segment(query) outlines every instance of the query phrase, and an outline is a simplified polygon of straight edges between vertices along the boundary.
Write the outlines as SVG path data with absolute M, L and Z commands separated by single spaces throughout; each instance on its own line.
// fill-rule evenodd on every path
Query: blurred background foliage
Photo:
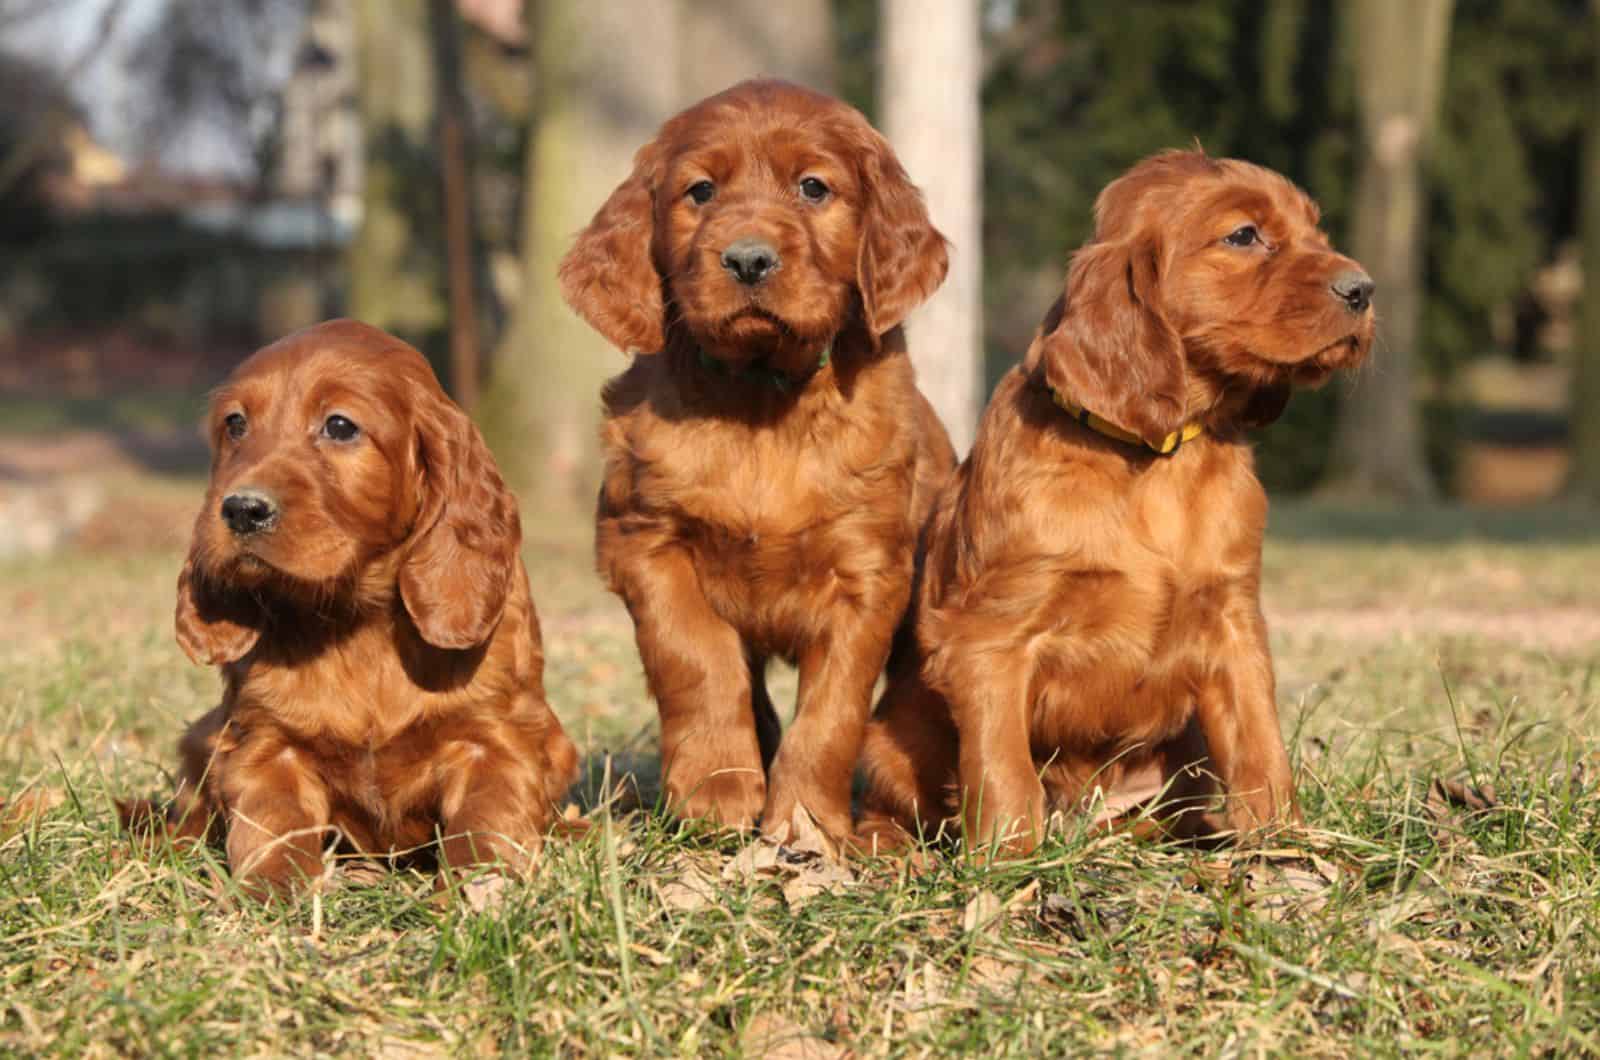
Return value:
M 151 358 L 191 356 L 190 383 L 208 382 L 246 350 L 290 326 L 336 312 L 359 311 L 419 344 L 449 378 L 452 361 L 438 145 L 437 31 L 424 0 L 62 0 L 61 9 L 82 6 L 77 48 L 39 48 L 33 0 L 0 0 L 0 386 L 13 391 L 56 379 L 121 378 L 97 351 L 91 369 L 62 368 L 61 347 L 118 350 L 107 334 L 132 335 Z M 1314 194 L 1335 244 L 1348 247 L 1362 150 L 1355 58 L 1364 44 L 1355 3 L 1313 0 L 981 0 L 983 359 L 989 384 L 1020 357 L 1075 248 L 1089 235 L 1096 191 L 1138 158 L 1163 148 L 1193 144 L 1281 169 Z M 1433 146 L 1425 161 L 1424 295 L 1413 385 L 1430 473 L 1448 488 L 1457 481 L 1464 444 L 1482 436 L 1564 446 L 1572 376 L 1582 347 L 1578 317 L 1584 150 L 1595 108 L 1595 16 L 1586 0 L 1455 0 Z M 517 307 L 539 295 L 540 272 L 526 260 L 534 195 L 529 152 L 540 117 L 539 12 L 583 5 L 461 0 L 458 79 L 466 124 L 476 328 L 494 408 L 495 363 L 516 364 Z M 1275 491 L 1309 490 L 1325 477 L 1341 393 L 1333 388 L 1298 397 L 1258 451 L 1264 479 Z M 879 114 L 881 12 L 878 0 L 829 0 L 819 6 L 832 89 L 873 116 Z M 121 135 L 103 146 L 106 104 L 80 74 L 93 62 L 119 65 Z M 192 164 L 208 154 L 229 160 L 220 170 Z M 705 57 L 678 55 L 679 70 Z M 644 77 L 648 54 L 630 59 Z

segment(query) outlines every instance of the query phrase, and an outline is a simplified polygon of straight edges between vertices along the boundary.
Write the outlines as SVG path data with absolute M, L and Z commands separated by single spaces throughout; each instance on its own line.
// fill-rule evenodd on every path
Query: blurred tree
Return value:
M 0 145 L 0 209 L 0 240 L 9 252 L 0 264 L 0 271 L 13 264 L 17 251 L 50 235 L 53 221 L 43 203 L 45 178 L 71 165 L 60 132 L 74 126 L 81 128 L 85 119 L 68 86 L 50 69 L 25 58 L 0 52 Z M 49 126 L 52 135 L 41 135 L 41 127 Z
M 1346 384 L 1327 488 L 1344 496 L 1414 499 L 1430 497 L 1434 490 L 1425 464 L 1416 394 L 1417 352 L 1421 336 L 1428 203 L 1424 181 L 1447 58 L 1452 0 L 1357 0 L 1353 8 L 1353 29 L 1363 44 L 1355 53 L 1363 154 L 1350 247 L 1377 281 L 1381 336 L 1373 366 Z
M 598 392 L 603 381 L 622 367 L 623 357 L 565 307 L 555 282 L 557 266 L 575 234 L 630 170 L 632 156 L 672 111 L 678 99 L 677 6 L 667 1 L 630 5 L 579 0 L 538 0 L 532 5 L 535 78 L 532 140 L 528 151 L 523 210 L 523 279 L 509 332 L 497 351 L 479 417 L 512 485 L 546 504 L 568 510 L 591 507 L 598 480 Z
M 533 99 L 534 68 L 524 0 L 458 0 L 465 31 L 462 35 L 462 69 L 471 128 L 472 212 L 476 285 L 480 327 L 480 385 L 489 375 L 489 360 L 503 337 L 509 312 L 518 299 L 521 271 L 522 212 Z
M 828 0 L 799 0 L 782 6 L 759 0 L 670 0 L 641 5 L 598 4 L 561 0 L 537 0 L 532 4 L 535 78 L 532 130 L 524 195 L 521 291 L 507 336 L 497 350 L 481 417 L 512 482 L 547 503 L 588 508 L 599 480 L 598 393 L 602 382 L 622 367 L 622 358 L 565 307 L 554 282 L 556 267 L 574 235 L 630 170 L 633 154 L 674 110 L 750 76 L 774 75 L 827 89 L 832 79 L 832 33 Z
M 984 393 L 982 326 L 982 155 L 980 111 L 981 53 L 979 0 L 947 0 L 935 6 L 916 0 L 882 0 L 880 112 L 884 131 L 915 183 L 923 188 L 934 223 L 951 242 L 950 272 L 943 287 L 907 321 L 908 342 L 922 387 L 947 427 L 959 455 L 971 446 Z
M 426 0 L 356 0 L 355 11 L 359 73 L 358 86 L 364 138 L 362 223 L 347 252 L 350 314 L 397 334 L 430 353 L 447 320 L 441 254 L 443 228 L 435 147 L 435 79 Z
M 1343 226 L 1352 166 L 1351 93 L 1336 5 L 1324 0 L 1218 0 L 1180 5 L 1153 0 L 1128 0 L 1114 5 L 1088 0 L 1021 0 L 1014 4 L 988 3 L 983 95 L 985 324 L 989 347 L 1000 353 L 992 378 L 1018 358 L 1061 282 L 1067 257 L 1091 233 L 1093 200 L 1101 188 L 1138 159 L 1161 149 L 1199 145 L 1212 154 L 1244 157 L 1283 170 L 1313 190 L 1336 237 Z
M 1509 308 L 1527 288 L 1531 272 L 1554 252 L 1556 243 L 1572 234 L 1576 223 L 1570 176 L 1577 169 L 1585 83 L 1583 67 L 1588 48 L 1581 8 L 1574 13 L 1572 0 L 1528 0 L 1511 6 L 1485 0 L 1457 0 L 1452 17 L 1448 64 L 1435 139 L 1426 173 L 1430 196 L 1423 342 L 1418 352 L 1435 376 L 1446 379 L 1460 363 L 1495 346 L 1515 346 L 1522 340 L 1509 332 Z
M 220 167 L 247 180 L 262 180 L 272 168 L 278 151 L 284 74 L 293 50 L 303 37 L 303 25 L 312 0 L 166 0 L 161 19 L 148 19 L 124 68 L 137 87 L 134 119 L 145 160 L 179 169 Z
M 453 397 L 469 411 L 476 407 L 481 380 L 478 322 L 477 271 L 474 231 L 473 185 L 470 170 L 470 126 L 464 89 L 459 20 L 454 0 L 429 0 L 429 18 L 436 96 L 436 145 L 440 167 L 447 277 L 450 362 Z
M 1186 4 L 1131 0 L 1111 5 L 1086 0 L 986 0 L 984 108 L 984 315 L 993 377 L 1019 355 L 1058 286 L 1065 257 L 1086 237 L 1095 192 L 1125 167 L 1149 151 L 1199 142 L 1210 152 L 1247 158 L 1280 169 L 1315 195 L 1334 243 L 1347 248 L 1359 143 L 1354 77 L 1356 53 L 1373 37 L 1360 31 L 1357 6 L 1325 0 L 1210 0 Z M 1425 169 L 1429 213 L 1422 336 L 1415 353 L 1433 382 L 1424 404 L 1430 465 L 1443 470 L 1457 425 L 1442 398 L 1454 367 L 1488 349 L 1512 345 L 1521 356 L 1539 356 L 1529 327 L 1512 334 L 1507 325 L 1526 298 L 1530 273 L 1576 231 L 1577 175 L 1593 49 L 1586 23 L 1588 0 L 1456 0 L 1451 26 L 1449 58 L 1431 161 Z M 1326 472 L 1339 387 L 1299 395 L 1256 455 L 1264 479 L 1272 489 L 1305 489 Z M 865 0 L 836 0 L 840 13 L 843 85 L 859 84 Z M 1389 378 L 1387 339 L 1369 372 Z M 1389 315 L 1387 295 L 1379 292 L 1379 314 Z
M 1576 341 L 1575 382 L 1569 421 L 1573 427 L 1574 465 L 1571 489 L 1579 497 L 1592 503 L 1600 502 L 1600 62 L 1596 63 L 1590 77 L 1587 137 L 1581 177 L 1583 190 L 1582 229 L 1584 289 L 1581 324 Z M 1596 55 L 1600 55 L 1600 0 L 1592 0 L 1589 31 Z
M 677 0 L 681 4 L 679 82 L 680 101 L 684 106 L 752 77 L 773 75 L 823 91 L 831 91 L 834 83 L 834 35 L 829 0 L 791 0 L 785 4 L 765 0 Z

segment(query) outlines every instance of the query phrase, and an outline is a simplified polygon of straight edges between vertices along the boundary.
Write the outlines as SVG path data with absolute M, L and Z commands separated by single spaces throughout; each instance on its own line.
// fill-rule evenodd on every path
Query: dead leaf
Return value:
M 1037 914 L 1042 923 L 1057 930 L 1070 932 L 1075 937 L 1082 938 L 1082 926 L 1079 919 L 1077 905 L 1069 895 L 1061 893 L 1053 893 L 1043 897 Z
M 385 1035 L 376 1042 L 370 1055 L 383 1060 L 430 1060 L 451 1056 L 451 1052 L 442 1043 L 430 1041 L 418 1041 Z
M 1493 786 L 1476 787 L 1463 781 L 1435 778 L 1430 786 L 1423 805 L 1424 812 L 1434 823 L 1433 835 L 1443 848 L 1471 842 L 1465 834 L 1466 819 L 1493 809 L 1498 805 Z
M 1214 886 L 1228 882 L 1232 875 L 1232 867 L 1227 861 L 1211 860 L 1196 860 L 1188 866 L 1180 878 L 1180 886 L 1186 890 L 1208 891 Z
M 475 913 L 481 914 L 498 910 L 506 904 L 513 881 L 502 873 L 484 873 L 461 882 L 453 890 L 441 889 L 431 898 L 431 903 L 441 908 L 450 905 L 453 893 L 464 907 Z
M 1448 816 L 1448 808 L 1458 808 L 1476 812 L 1483 812 L 1496 808 L 1498 804 L 1494 787 L 1488 784 L 1478 788 L 1463 781 L 1435 778 L 1429 790 L 1425 803 L 1426 808 L 1437 817 Z
M 639 942 L 634 941 L 629 943 L 630 951 L 639 956 L 648 963 L 657 968 L 669 966 L 673 963 L 672 959 L 666 954 L 655 948 Z
M 64 803 L 66 794 L 58 788 L 31 788 L 7 800 L 0 800 L 0 839 L 4 839 L 28 826 L 33 822 Z
M 1011 993 L 1022 978 L 1025 971 L 1019 962 L 1002 960 L 997 957 L 985 954 L 975 957 L 968 966 L 968 984 L 976 993 Z
M 737 854 L 724 868 L 722 878 L 727 881 L 748 883 L 763 880 L 782 880 L 781 889 L 785 900 L 791 908 L 796 908 L 820 893 L 834 893 L 857 882 L 854 872 L 837 858 L 837 850 L 819 829 L 802 831 L 797 835 L 797 845 L 779 844 L 767 837 L 758 837 Z M 801 810 L 796 812 L 796 822 L 805 812 Z
M 914 1032 L 924 1029 L 936 1019 L 940 1009 L 949 1002 L 949 983 L 947 974 L 930 961 L 918 969 L 913 968 L 908 974 L 903 992 L 896 1000 L 896 1005 L 905 1015 L 907 1028 Z
M 717 882 L 701 868 L 685 859 L 678 863 L 676 877 L 659 886 L 658 893 L 664 907 L 677 912 L 690 913 L 714 904 L 718 896 Z
M 1401 925 L 1417 919 L 1431 919 L 1442 905 L 1439 897 L 1429 891 L 1412 890 L 1381 906 L 1368 915 L 1369 930 L 1374 938 L 1385 941 L 1391 936 L 1404 939 L 1395 933 L 1395 929 Z
M 760 877 L 770 877 L 777 874 L 778 845 L 770 840 L 758 837 L 741 850 L 723 869 L 722 879 L 732 882 L 748 882 Z
M 1082 941 L 1097 936 L 1113 938 L 1121 934 L 1133 916 L 1137 915 L 1137 897 L 1123 892 L 1112 893 L 1079 883 L 1075 894 L 1051 893 L 1038 902 L 1035 913 L 1039 923 L 1054 933 L 1063 934 Z
M 392 875 L 394 871 L 388 864 L 372 858 L 360 857 L 340 861 L 341 873 L 346 883 L 361 886 L 378 886 L 384 884 Z
M 795 875 L 783 885 L 782 892 L 787 905 L 792 909 L 798 908 L 813 897 L 823 893 L 835 893 L 858 882 L 850 870 L 834 862 L 818 857 L 801 865 Z
M 1295 862 L 1259 859 L 1246 868 L 1242 876 L 1252 904 L 1260 916 L 1276 922 L 1309 919 L 1326 908 L 1330 887 L 1337 879 L 1337 872 L 1325 862 L 1326 872 L 1315 863 L 1322 860 L 1308 857 Z
M 798 853 L 818 855 L 836 863 L 841 860 L 840 850 L 837 844 L 824 832 L 804 806 L 797 805 L 791 816 L 788 838 L 783 845 Z
M 584 817 L 578 804 L 568 802 L 565 806 L 561 814 L 551 825 L 550 835 L 557 838 L 573 840 L 582 839 L 598 833 L 588 819 Z
M 1004 913 L 1005 906 L 995 894 L 988 890 L 980 890 L 965 906 L 962 923 L 963 932 L 969 934 L 985 929 L 994 921 Z
M 853 1055 L 849 1048 L 811 1033 L 784 1017 L 778 1015 L 758 1014 L 746 1025 L 739 1042 L 741 1055 L 762 1060 L 843 1060 Z

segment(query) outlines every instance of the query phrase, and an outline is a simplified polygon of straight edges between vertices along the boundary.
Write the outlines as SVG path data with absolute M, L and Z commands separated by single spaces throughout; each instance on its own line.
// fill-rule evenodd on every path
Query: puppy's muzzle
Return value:
M 275 527 L 279 518 L 279 505 L 271 495 L 263 491 L 252 489 L 241 489 L 224 498 L 220 512 L 223 521 L 232 533 L 241 536 L 268 531 Z
M 781 261 L 777 249 L 763 240 L 748 237 L 735 240 L 721 254 L 721 263 L 742 285 L 755 286 L 763 282 L 780 267 Z
M 1375 287 L 1375 283 L 1366 273 L 1358 270 L 1350 270 L 1337 275 L 1330 285 L 1331 293 L 1338 299 L 1352 312 L 1363 312 L 1370 306 Z

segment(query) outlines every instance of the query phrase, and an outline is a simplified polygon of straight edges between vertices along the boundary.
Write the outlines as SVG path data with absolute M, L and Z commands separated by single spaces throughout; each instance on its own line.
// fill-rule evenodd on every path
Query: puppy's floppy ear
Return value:
M 657 179 L 659 150 L 654 142 L 638 150 L 631 175 L 613 191 L 560 263 L 558 275 L 561 292 L 568 305 L 615 346 L 628 353 L 657 353 L 664 344 L 664 304 L 660 279 L 652 260 L 654 216 L 654 184 Z
M 417 476 L 424 498 L 398 579 L 402 600 L 423 639 L 438 648 L 469 649 L 487 640 L 499 622 L 507 600 L 521 542 L 520 520 L 515 499 L 507 488 L 476 425 L 452 402 L 438 391 L 417 398 Z
M 196 546 L 192 545 L 178 578 L 175 626 L 177 639 L 187 656 L 195 663 L 218 665 L 238 660 L 251 650 L 259 638 L 263 617 L 258 606 L 246 594 L 228 591 L 208 580 L 197 562 Z M 201 520 L 211 513 L 202 511 Z
M 942 284 L 948 271 L 947 241 L 933 226 L 922 195 L 912 182 L 887 141 L 863 121 L 861 167 L 865 198 L 863 225 L 857 265 L 857 279 L 867 328 L 874 337 L 882 335 L 901 322 Z
M 1047 383 L 1063 396 L 1156 446 L 1185 423 L 1187 376 L 1181 339 L 1162 311 L 1160 289 L 1160 246 L 1151 238 L 1112 243 L 1094 242 L 1079 250 L 1071 260 L 1065 294 L 1046 316 L 1024 362 L 1031 373 L 1042 364 Z

